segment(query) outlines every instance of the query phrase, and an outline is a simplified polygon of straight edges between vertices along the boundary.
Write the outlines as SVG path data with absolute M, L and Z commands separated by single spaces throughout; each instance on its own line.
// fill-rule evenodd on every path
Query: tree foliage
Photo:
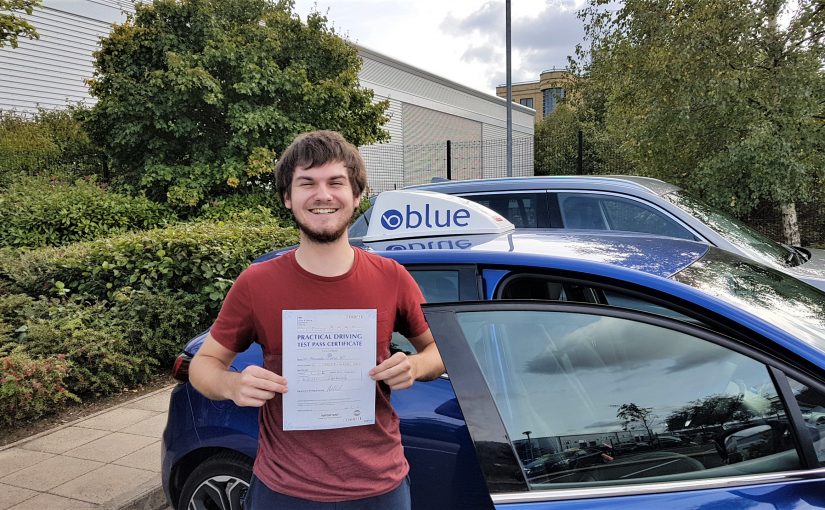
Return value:
M 569 174 L 574 173 L 577 167 L 578 151 L 577 146 L 578 132 L 583 128 L 575 112 L 565 103 L 561 103 L 536 126 L 534 137 L 534 166 L 536 175 Z
M 649 438 L 653 437 L 651 428 L 656 417 L 653 413 L 653 409 L 640 406 L 631 402 L 632 403 L 623 404 L 618 407 L 617 416 L 623 423 L 624 430 L 634 429 L 639 426 L 644 428 Z
M 178 206 L 195 206 L 210 198 L 222 196 L 268 179 L 277 156 L 298 133 L 320 128 L 337 130 L 357 146 L 386 139 L 387 133 L 379 127 L 385 120 L 386 102 L 373 103 L 373 91 L 359 87 L 358 74 L 361 62 L 356 49 L 328 27 L 326 17 L 313 12 L 304 23 L 292 11 L 292 2 L 263 0 L 158 0 L 151 4 L 138 4 L 134 15 L 121 25 L 116 25 L 95 56 L 95 77 L 89 82 L 91 93 L 99 100 L 85 120 L 92 137 L 109 152 L 116 181 L 144 190 L 151 197 Z
M 13 48 L 18 48 L 18 37 L 25 37 L 29 39 L 39 39 L 39 36 L 34 26 L 21 16 L 22 12 L 30 16 L 33 12 L 34 8 L 41 4 L 43 0 L 0 0 L 0 48 L 3 48 L 7 43 Z
M 732 421 L 738 421 L 745 422 L 754 417 L 755 413 L 744 405 L 744 395 L 713 395 L 696 400 L 674 411 L 665 419 L 668 431 L 679 431 L 686 428 L 695 428 L 719 426 Z
M 575 71 L 587 79 L 580 80 L 582 111 L 609 133 L 640 173 L 676 182 L 701 194 L 706 199 L 733 212 L 743 215 L 762 202 L 787 205 L 810 199 L 822 181 L 825 158 L 823 143 L 825 136 L 825 4 L 819 0 L 626 0 L 617 11 L 608 0 L 594 0 L 581 12 L 590 46 L 578 48 Z

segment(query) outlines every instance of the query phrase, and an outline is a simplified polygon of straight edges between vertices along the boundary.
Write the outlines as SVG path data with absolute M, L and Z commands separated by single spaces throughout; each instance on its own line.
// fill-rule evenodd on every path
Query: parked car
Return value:
M 584 232 L 515 230 L 497 214 L 470 201 L 427 192 L 403 191 L 382 194 L 375 205 L 376 216 L 362 246 L 406 265 L 430 303 L 423 308 L 447 368 L 445 376 L 392 394 L 410 470 L 414 510 L 493 509 L 612 509 L 617 507 L 646 509 L 740 508 L 762 504 L 785 508 L 825 508 L 825 441 L 801 414 L 825 396 L 825 294 L 781 272 L 697 241 L 615 232 Z M 239 509 L 244 498 L 257 446 L 257 409 L 205 399 L 187 382 L 186 367 L 206 336 L 201 334 L 186 345 L 176 364 L 175 375 L 182 382 L 173 390 L 162 445 L 162 480 L 167 499 L 174 508 Z M 666 435 L 681 430 L 721 430 L 734 419 L 756 426 L 782 422 L 790 433 L 785 441 L 760 442 L 758 457 L 727 462 L 728 450 L 713 443 L 613 454 L 577 464 L 549 456 L 550 468 L 533 465 L 534 451 L 523 447 L 525 430 L 531 443 L 560 453 L 572 446 L 626 435 L 616 409 L 626 402 L 650 410 L 652 433 Z M 260 348 L 255 344 L 233 361 L 234 371 L 263 362 Z M 448 226 L 418 226 L 431 213 L 455 220 Z M 398 336 L 392 348 L 412 353 L 414 347 Z
M 759 233 L 740 221 L 687 194 L 677 186 L 656 179 L 633 176 L 547 176 L 459 181 L 441 181 L 407 188 L 452 194 L 473 200 L 494 210 L 508 219 L 518 228 L 539 228 L 631 231 L 700 241 L 778 269 L 825 290 L 825 250 L 789 246 L 778 243 Z M 365 236 L 372 213 L 368 209 L 352 226 L 349 237 Z

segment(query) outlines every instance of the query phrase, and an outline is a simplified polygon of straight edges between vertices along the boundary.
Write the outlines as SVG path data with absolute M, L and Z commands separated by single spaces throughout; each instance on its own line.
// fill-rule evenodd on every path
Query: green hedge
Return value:
M 275 219 L 283 225 L 292 225 L 292 216 L 290 211 L 284 208 L 277 193 L 274 189 L 268 189 L 261 187 L 257 187 L 244 192 L 239 192 L 219 198 L 212 199 L 201 206 L 197 216 L 202 219 L 218 221 L 223 220 L 233 220 L 239 215 L 253 215 Z
M 76 295 L 92 301 L 102 300 L 117 302 L 134 290 L 183 292 L 193 295 L 210 311 L 217 311 L 232 281 L 254 258 L 272 249 L 298 243 L 296 229 L 280 227 L 275 221 L 263 222 L 258 217 L 246 223 L 240 219 L 232 223 L 206 221 L 173 225 L 168 227 L 53 248 L 43 248 L 12 256 L 7 252 L 0 259 L 0 275 L 7 279 L 7 286 L 32 296 L 45 295 L 57 296 Z
M 73 107 L 66 110 L 52 111 L 43 110 L 32 116 L 6 111 L 0 111 L 0 186 L 4 186 L 19 175 L 39 175 L 80 176 L 104 173 L 104 158 L 100 150 L 92 143 L 78 119 L 84 112 L 83 108 Z
M 175 221 L 175 216 L 170 210 L 143 197 L 131 197 L 108 192 L 92 180 L 79 180 L 73 184 L 56 182 L 44 177 L 22 177 L 14 180 L 5 193 L 0 194 L 0 246 L 22 247 L 55 246 L 137 230 L 149 229 Z
M 65 361 L 67 369 L 62 382 L 71 393 L 79 395 L 100 395 L 112 393 L 127 386 L 144 382 L 150 377 L 157 362 L 148 355 L 143 346 L 130 343 L 128 335 L 129 322 L 108 311 L 104 303 L 91 304 L 80 300 L 38 299 L 23 295 L 12 295 L 0 297 L 0 320 L 6 330 L 13 329 L 12 333 L 0 337 L 0 356 L 24 355 L 34 360 L 49 361 Z
M 38 299 L 22 294 L 0 296 L 0 415 L 0 425 L 6 416 L 13 418 L 4 424 L 19 426 L 21 421 L 36 419 L 59 410 L 71 401 L 111 394 L 147 381 L 159 368 L 168 369 L 186 341 L 209 326 L 214 315 L 199 296 L 183 292 L 121 291 L 116 302 L 91 303 L 79 298 L 42 297 Z

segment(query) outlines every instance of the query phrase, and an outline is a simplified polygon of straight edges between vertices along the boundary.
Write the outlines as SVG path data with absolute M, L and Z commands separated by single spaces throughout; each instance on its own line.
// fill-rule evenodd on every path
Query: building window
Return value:
M 533 98 L 523 98 L 519 99 L 519 104 L 520 104 L 527 107 L 532 108 L 534 107 Z
M 543 115 L 546 116 L 554 111 L 559 100 L 565 98 L 565 92 L 563 88 L 559 87 L 554 87 L 543 90 Z

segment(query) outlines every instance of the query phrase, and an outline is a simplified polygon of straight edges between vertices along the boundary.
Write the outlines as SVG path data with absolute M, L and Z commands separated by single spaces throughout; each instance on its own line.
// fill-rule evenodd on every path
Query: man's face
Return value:
M 330 162 L 323 165 L 311 168 L 296 167 L 289 192 L 285 197 L 285 206 L 291 209 L 296 222 L 306 239 L 318 243 L 331 243 L 341 238 L 346 232 L 353 214 L 359 203 L 359 197 L 354 197 L 347 170 L 342 162 Z

